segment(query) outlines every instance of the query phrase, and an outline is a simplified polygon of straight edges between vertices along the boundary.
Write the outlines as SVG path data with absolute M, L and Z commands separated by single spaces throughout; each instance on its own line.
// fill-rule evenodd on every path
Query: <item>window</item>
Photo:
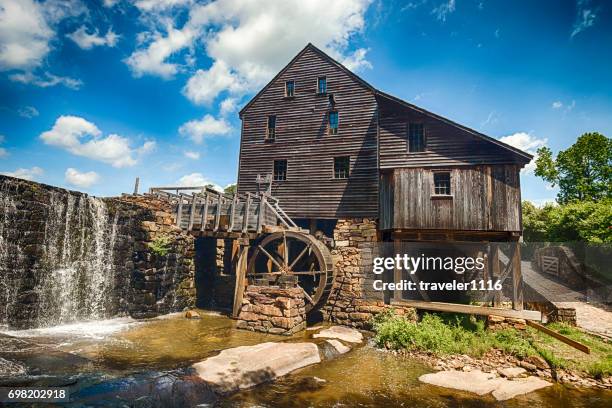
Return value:
M 350 158 L 349 156 L 345 156 L 341 157 L 334 157 L 334 179 L 344 179 L 348 178 L 349 174 Z
M 287 160 L 274 160 L 273 169 L 273 180 L 276 181 L 282 181 L 286 180 L 287 176 Z
M 451 194 L 450 172 L 441 172 L 439 173 L 434 173 L 433 178 L 434 176 L 434 191 L 435 195 L 445 195 L 450 196 Z
M 425 142 L 424 129 L 423 124 L 410 123 L 408 127 L 408 152 L 421 152 L 425 151 Z
M 294 97 L 295 83 L 292 79 L 291 81 L 286 81 L 285 84 L 285 96 L 288 97 Z
M 334 135 L 338 134 L 339 116 L 337 111 L 330 111 L 328 115 L 328 128 L 329 134 Z
M 324 94 L 327 92 L 327 88 L 326 77 L 322 76 L 323 77 L 318 77 L 317 82 L 317 94 Z
M 267 126 L 266 139 L 269 140 L 275 140 L 276 120 L 276 115 L 272 115 L 267 117 Z

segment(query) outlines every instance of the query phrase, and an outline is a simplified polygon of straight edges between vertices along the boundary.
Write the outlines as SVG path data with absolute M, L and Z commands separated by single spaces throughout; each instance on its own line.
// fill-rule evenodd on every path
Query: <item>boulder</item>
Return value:
M 192 366 L 196 371 L 198 376 L 212 385 L 221 393 L 227 393 L 249 388 L 264 382 L 270 381 L 287 374 L 295 370 L 321 361 L 318 348 L 314 343 L 284 343 L 268 342 L 250 346 L 243 346 L 224 350 L 218 355 L 207 359 Z
M 192 310 L 188 310 L 185 314 L 185 317 L 189 319 L 201 319 L 201 317 L 197 311 Z
M 519 367 L 507 367 L 498 370 L 500 376 L 505 377 L 510 379 L 521 376 L 522 374 L 526 373 L 526 369 Z
M 325 341 L 332 346 L 339 354 L 344 354 L 351 350 L 351 348 L 347 346 L 346 346 L 339 341 L 334 339 L 329 339 Z
M 323 330 L 313 335 L 313 338 L 324 338 L 341 340 L 350 343 L 360 343 L 363 341 L 363 337 L 362 333 L 355 329 L 343 326 L 334 326 Z
M 492 395 L 499 401 L 504 401 L 515 397 L 516 396 L 525 394 L 546 387 L 553 385 L 549 382 L 534 376 L 530 376 L 526 378 L 516 379 L 512 381 L 505 381 L 498 386 L 496 390 L 493 391 Z

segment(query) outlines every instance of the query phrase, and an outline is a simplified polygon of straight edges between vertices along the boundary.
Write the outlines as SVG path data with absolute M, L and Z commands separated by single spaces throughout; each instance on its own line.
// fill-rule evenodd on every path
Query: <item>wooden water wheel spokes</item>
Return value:
M 263 280 L 274 285 L 287 276 L 294 276 L 299 287 L 303 290 L 306 300 L 306 310 L 309 311 L 316 306 L 320 306 L 328 296 L 333 282 L 333 264 L 330 251 L 323 243 L 310 234 L 293 231 L 282 231 L 267 235 L 255 248 L 250 257 L 247 269 L 247 276 L 251 284 Z

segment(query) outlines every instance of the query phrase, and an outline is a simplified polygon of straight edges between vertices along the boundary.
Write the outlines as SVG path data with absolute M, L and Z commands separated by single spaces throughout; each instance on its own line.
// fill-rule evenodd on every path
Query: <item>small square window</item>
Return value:
M 421 152 L 425 151 L 425 142 L 424 129 L 423 124 L 415 123 L 409 123 L 408 128 L 408 152 Z
M 324 94 L 327 92 L 327 88 L 326 77 L 322 76 L 323 77 L 318 77 L 317 82 L 317 94 Z
M 295 82 L 292 80 L 290 81 L 286 81 L 285 84 L 285 96 L 288 97 L 294 97 L 295 86 Z
M 275 134 L 276 126 L 276 116 L 274 115 L 270 115 L 272 116 L 268 116 L 267 121 L 266 140 L 275 140 L 275 138 L 276 132 Z
M 273 169 L 273 180 L 276 181 L 283 181 L 287 179 L 287 160 L 283 159 L 284 160 L 274 160 Z
M 339 120 L 339 115 L 337 111 L 330 111 L 328 115 L 328 127 L 329 133 L 330 135 L 334 135 L 338 134 Z
M 350 161 L 350 156 L 345 156 L 341 157 L 334 157 L 334 179 L 346 179 L 349 177 Z
M 434 173 L 433 178 L 434 176 L 434 191 L 435 195 L 443 195 L 450 196 L 451 192 L 450 173 L 448 172 L 441 172 L 439 173 Z

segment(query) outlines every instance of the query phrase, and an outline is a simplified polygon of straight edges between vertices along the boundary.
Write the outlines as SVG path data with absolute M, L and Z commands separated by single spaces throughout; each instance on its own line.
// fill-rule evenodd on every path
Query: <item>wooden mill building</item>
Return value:
M 378 90 L 312 44 L 308 44 L 239 112 L 242 123 L 238 179 L 238 193 L 254 192 L 263 187 L 257 182 L 258 176 L 272 175 L 271 192 L 289 216 L 304 228 L 321 231 L 342 247 L 362 247 L 365 241 L 427 241 L 440 242 L 477 241 L 481 242 L 518 241 L 522 231 L 521 214 L 520 170 L 532 159 L 531 155 L 486 135 Z M 375 237 L 355 238 L 355 231 L 362 231 L 363 222 L 375 225 Z M 347 300 L 343 309 L 353 310 Z M 521 264 L 517 252 L 514 263 Z

